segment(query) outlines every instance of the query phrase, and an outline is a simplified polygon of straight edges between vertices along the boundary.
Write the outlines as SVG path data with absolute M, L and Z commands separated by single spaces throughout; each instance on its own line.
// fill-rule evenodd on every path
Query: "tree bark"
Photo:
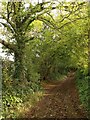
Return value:
M 24 51 L 25 45 L 25 43 L 20 41 L 23 40 L 21 38 L 23 37 L 19 38 L 22 40 L 17 40 L 20 42 L 18 42 L 16 51 L 14 53 L 14 63 L 15 67 L 14 76 L 13 77 L 19 81 L 24 81 L 25 79 L 25 66 L 24 62 L 25 58 L 24 60 L 25 55 Z
M 90 30 L 89 28 L 88 35 L 88 40 L 89 38 L 88 43 L 88 74 L 90 77 Z
M 90 77 L 90 1 L 88 1 L 88 74 Z

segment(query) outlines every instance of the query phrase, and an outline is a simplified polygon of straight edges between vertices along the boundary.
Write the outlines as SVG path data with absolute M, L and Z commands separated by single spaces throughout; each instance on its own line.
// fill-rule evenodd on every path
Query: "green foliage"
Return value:
M 21 86 L 17 86 L 17 85 L 12 86 L 11 84 L 11 87 L 10 85 L 8 89 L 8 86 L 6 90 L 5 88 L 3 91 L 3 109 L 2 113 L 3 111 L 2 116 L 4 118 L 15 118 L 19 116 L 20 116 L 21 113 L 19 113 L 23 111 L 23 110 L 27 108 L 26 105 L 27 103 L 28 107 L 29 109 L 33 104 L 37 103 L 34 101 L 38 101 L 40 99 L 40 95 L 38 95 L 42 93 L 38 90 L 39 94 L 37 92 L 37 94 L 32 90 L 34 89 L 31 89 L 30 85 L 24 86 L 25 85 Z M 22 111 L 20 111 L 21 109 Z
M 27 108 L 27 104 L 30 107 L 40 99 L 41 94 L 41 90 L 40 83 L 38 81 L 38 76 L 35 72 L 30 75 L 32 81 L 20 83 L 17 81 L 13 81 L 12 78 L 12 74 L 11 67 L 13 71 L 13 69 L 14 65 L 13 67 L 13 62 L 12 62 L 8 60 L 3 60 L 3 75 L 2 94 L 3 105 L 2 118 L 6 119 L 9 118 L 15 118 L 19 116 L 23 110 Z M 22 111 L 19 110 L 22 108 Z M 34 96 L 35 94 L 35 98 Z
M 83 69 L 79 69 L 76 74 L 76 76 L 77 82 L 76 80 L 78 91 L 79 89 L 79 94 L 81 102 L 81 103 L 83 106 L 84 107 L 88 109 L 86 110 L 90 110 L 89 101 L 90 97 L 89 88 L 90 90 L 89 85 L 90 76 L 88 76 L 88 74 L 87 69 L 89 68 L 81 68 Z
M 88 102 L 88 97 L 89 95 L 87 91 L 88 87 L 88 79 L 90 79 L 88 75 L 88 69 L 87 65 L 88 59 L 87 55 L 88 53 L 88 44 L 87 23 L 88 23 L 87 19 L 81 19 L 81 17 L 85 17 L 86 15 L 86 6 L 80 5 L 78 2 L 74 3 L 75 2 L 69 3 L 63 3 L 63 2 L 57 7 L 60 11 L 59 15 L 55 16 L 55 14 L 53 18 L 51 10 L 53 5 L 53 3 L 52 2 L 48 8 L 48 5 L 45 6 L 43 5 L 48 3 L 37 4 L 34 6 L 30 3 L 29 2 L 30 5 L 26 10 L 24 6 L 25 4 L 21 2 L 14 2 L 16 3 L 11 2 L 7 4 L 7 9 L 5 8 L 5 12 L 7 13 L 7 17 L 2 13 L 3 18 L 8 22 L 4 23 L 1 23 L 7 28 L 6 32 L 8 29 L 9 36 L 6 35 L 8 34 L 2 33 L 8 37 L 7 41 L 3 42 L 0 41 L 11 53 L 14 53 L 14 62 L 11 62 L 7 60 L 3 62 L 3 117 L 7 118 L 14 117 L 14 118 L 19 115 L 18 111 L 28 102 L 27 105 L 34 103 L 35 100 L 38 99 L 38 95 L 36 95 L 37 92 L 41 90 L 40 81 L 43 80 L 59 80 L 63 75 L 68 73 L 68 71 L 76 69 L 78 70 L 76 75 L 78 88 L 79 90 L 80 97 L 82 104 L 88 107 L 87 100 Z M 12 79 L 13 74 L 14 72 L 17 79 L 13 78 Z M 29 99 L 32 99 L 33 101 L 29 101 Z M 82 10 L 83 7 L 85 11 Z M 79 19 L 81 21 L 76 21 Z M 19 81 L 15 80 L 19 79 Z

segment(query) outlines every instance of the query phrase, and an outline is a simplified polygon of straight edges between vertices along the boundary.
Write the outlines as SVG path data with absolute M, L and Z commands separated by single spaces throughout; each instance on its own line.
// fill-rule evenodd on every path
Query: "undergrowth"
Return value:
M 76 76 L 76 84 L 79 92 L 79 96 L 80 98 L 81 104 L 86 110 L 90 111 L 90 106 L 89 101 L 90 97 L 89 88 L 89 84 L 88 84 L 90 79 L 90 75 L 89 77 L 88 74 L 87 69 L 79 69 L 78 71 L 77 69 Z
M 3 105 L 2 118 L 6 119 L 9 118 L 16 118 L 20 117 L 21 114 L 25 112 L 23 111 L 26 111 L 28 107 L 29 110 L 30 108 L 31 107 L 41 98 L 42 94 L 41 90 L 35 91 L 35 92 L 31 89 L 29 85 L 25 86 L 21 86 L 19 85 L 14 87 L 12 86 L 8 88 L 10 89 L 6 88 L 7 89 L 3 90 L 3 99 L 2 97 L 3 101 Z

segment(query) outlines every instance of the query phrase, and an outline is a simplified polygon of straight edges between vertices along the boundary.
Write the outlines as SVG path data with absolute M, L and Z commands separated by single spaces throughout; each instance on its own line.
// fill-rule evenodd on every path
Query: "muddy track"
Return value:
M 75 79 L 75 78 L 73 73 L 71 73 L 67 76 L 69 77 L 66 77 L 64 81 L 55 82 L 43 85 L 44 89 L 45 89 L 45 93 L 44 96 L 41 101 L 38 102 L 35 107 L 31 109 L 27 114 L 26 112 L 26 117 L 29 118 L 87 118 L 87 114 L 83 107 L 80 104 L 77 88 L 76 90 Z

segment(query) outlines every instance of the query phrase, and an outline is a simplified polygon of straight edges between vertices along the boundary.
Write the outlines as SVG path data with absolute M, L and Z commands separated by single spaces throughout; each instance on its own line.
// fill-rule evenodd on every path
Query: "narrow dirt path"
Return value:
M 72 73 L 63 81 L 61 81 L 54 83 L 55 82 L 43 85 L 45 89 L 45 91 L 46 91 L 44 96 L 42 100 L 37 103 L 35 107 L 30 110 L 26 115 L 27 118 L 87 118 L 87 115 L 83 108 L 80 105 L 80 100 L 79 102 L 78 92 L 75 85 L 75 81 L 74 74 Z

